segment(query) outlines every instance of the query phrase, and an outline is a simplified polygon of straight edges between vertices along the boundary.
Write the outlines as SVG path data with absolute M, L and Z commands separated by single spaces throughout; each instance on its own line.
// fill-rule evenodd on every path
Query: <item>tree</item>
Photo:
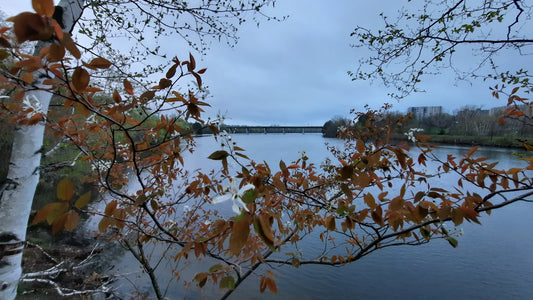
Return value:
M 199 69 L 192 55 L 183 60 L 174 57 L 161 78 L 147 89 L 136 88 L 126 78 L 118 89 L 107 91 L 99 88 L 98 73 L 111 67 L 111 61 L 101 57 L 84 60 L 77 58 L 76 46 L 59 37 L 37 55 L 21 55 L 9 35 L 3 37 L 10 47 L 7 51 L 15 60 L 15 68 L 2 70 L 6 90 L 23 90 L 33 70 L 56 75 L 47 77 L 41 92 L 52 91 L 64 99 L 64 106 L 76 112 L 70 117 L 48 121 L 50 129 L 69 138 L 83 153 L 83 159 L 91 162 L 96 171 L 93 180 L 112 196 L 101 211 L 92 212 L 101 215 L 99 230 L 128 248 L 149 276 L 156 296 L 161 300 L 165 295 L 159 286 L 155 271 L 159 264 L 151 260 L 146 250 L 156 244 L 166 244 L 165 256 L 177 262 L 210 257 L 214 263 L 185 282 L 202 287 L 209 283 L 216 284 L 229 295 L 252 275 L 260 278 L 259 291 L 277 292 L 274 274 L 270 270 L 260 271 L 259 267 L 283 265 L 297 268 L 312 264 L 338 266 L 354 262 L 380 249 L 401 245 L 420 245 L 435 239 L 446 239 L 453 248 L 457 246 L 456 233 L 445 228 L 445 223 L 480 222 L 481 214 L 521 201 L 532 202 L 533 180 L 527 173 L 533 169 L 532 145 L 523 141 L 531 156 L 523 159 L 523 166 L 504 170 L 476 155 L 477 146 L 460 158 L 450 156 L 443 158 L 435 156 L 432 151 L 436 146 L 429 144 L 425 136 L 412 136 L 415 144 L 421 151 L 414 157 L 407 143 L 391 143 L 391 135 L 406 122 L 405 117 L 393 118 L 387 111 L 389 107 L 353 113 L 352 126 L 347 127 L 338 135 L 344 139 L 344 146 L 329 148 L 336 159 L 317 166 L 304 154 L 292 164 L 281 161 L 275 166 L 253 160 L 224 133 L 218 134 L 218 126 L 202 120 L 203 107 L 208 105 L 201 97 L 202 77 L 206 69 Z M 42 208 L 31 222 L 49 222 L 53 232 L 74 229 L 86 204 L 86 195 L 78 195 L 71 182 L 64 180 L 58 186 L 58 201 Z M 220 168 L 211 172 L 192 172 L 185 169 L 183 151 L 194 151 L 194 139 L 191 130 L 182 128 L 180 120 L 198 121 L 211 129 L 222 146 L 207 157 L 220 162 Z M 508 100 L 507 118 L 515 118 L 532 125 L 529 115 L 520 115 L 519 104 L 530 108 L 533 104 L 517 94 L 518 88 L 507 94 L 499 88 L 493 91 L 495 96 L 506 95 Z M 20 94 L 9 106 L 19 123 L 41 122 L 44 116 L 23 105 Z M 306 239 L 319 239 L 323 246 L 319 255 L 303 255 L 294 250 Z M 455 174 L 458 184 L 451 190 L 435 179 L 444 174 Z M 216 208 L 217 203 L 232 200 L 233 215 L 222 215 Z M 144 111 L 145 117 L 136 121 L 128 113 L 137 106 L 157 108 Z M 178 113 L 175 119 L 161 114 L 155 124 L 147 120 L 168 108 Z M 200 89 L 179 88 L 187 78 L 193 80 Z M 94 95 L 106 93 L 110 96 L 109 102 L 97 103 Z M 432 159 L 439 167 L 427 171 L 426 163 Z M 49 27 L 40 22 L 33 30 L 39 33 Z M 128 171 L 131 177 L 122 176 Z M 24 20 L 23 24 L 35 24 Z
M 368 57 L 361 59 L 359 70 L 350 73 L 353 80 L 379 79 L 396 90 L 391 96 L 401 98 L 419 90 L 418 86 L 425 76 L 431 76 L 440 69 L 450 69 L 455 71 L 459 79 L 477 78 L 482 79 L 494 78 L 505 83 L 521 86 L 528 91 L 532 90 L 529 69 L 507 70 L 498 63 L 504 55 L 527 55 L 528 47 L 533 41 L 525 28 L 531 25 L 531 6 L 524 1 L 510 0 L 471 2 L 460 0 L 454 1 L 426 0 L 419 9 L 411 8 L 400 13 L 393 21 L 387 16 L 381 14 L 384 24 L 382 29 L 369 29 L 357 26 L 351 34 L 357 42 L 356 46 L 368 48 L 373 53 Z M 468 63 L 462 63 L 460 55 L 469 57 Z
M 338 116 L 330 120 L 329 120 L 323 125 L 322 132 L 323 136 L 328 137 L 336 137 L 339 130 L 342 130 L 342 128 L 348 126 L 349 122 L 349 120 L 345 118 Z
M 138 45 L 143 46 L 143 35 L 148 32 L 136 27 L 138 16 L 157 35 L 164 35 L 166 31 L 176 31 L 192 45 L 193 41 L 186 32 L 196 33 L 200 38 L 200 46 L 205 50 L 204 36 L 225 37 L 228 42 L 236 38 L 236 26 L 230 19 L 236 19 L 239 24 L 245 21 L 241 14 L 246 12 L 259 13 L 262 7 L 271 4 L 271 0 L 225 2 L 209 1 L 190 7 L 187 2 L 163 1 L 133 1 L 129 2 L 69 0 L 62 0 L 56 9 L 51 0 L 32 1 L 36 13 L 23 13 L 13 18 L 16 41 L 12 41 L 5 27 L 2 32 L 2 51 L 4 58 L 13 57 L 16 62 L 13 66 L 3 65 L 2 78 L 7 82 L 2 87 L 14 101 L 3 106 L 9 111 L 15 113 L 18 124 L 15 134 L 8 177 L 2 188 L 0 207 L 2 211 L 1 238 L 3 256 L 0 277 L 2 284 L 0 298 L 14 298 L 17 280 L 20 276 L 21 249 L 25 239 L 26 225 L 39 176 L 39 166 L 45 122 L 50 122 L 46 115 L 52 94 L 72 100 L 77 100 L 75 96 L 65 96 L 59 85 L 52 84 L 57 75 L 67 90 L 81 92 L 85 91 L 89 82 L 89 73 L 86 68 L 94 70 L 110 68 L 112 61 L 95 58 L 83 67 L 61 68 L 57 64 L 62 63 L 67 49 L 75 60 L 81 63 L 81 53 L 70 35 L 76 24 L 80 27 L 80 32 L 92 37 L 97 45 L 104 49 L 111 45 L 109 37 L 104 34 L 92 35 L 110 26 L 117 26 L 138 39 Z M 15 44 L 27 41 L 38 41 L 33 55 L 23 54 Z M 197 99 L 190 95 L 192 103 L 187 104 L 192 111 L 188 116 L 197 118 L 202 110 L 196 106 Z M 179 62 L 160 85 L 166 87 L 173 85 L 171 73 L 182 67 Z M 196 77 L 197 85 L 201 86 L 200 73 L 193 72 L 195 65 L 192 55 L 187 68 Z M 192 20 L 166 22 L 167 18 L 189 16 Z M 81 19 L 82 13 L 89 8 L 96 18 Z M 139 103 L 148 119 L 153 115 L 143 103 Z M 115 55 L 116 61 L 126 65 L 132 61 Z M 88 47 L 86 52 L 97 56 L 96 47 Z M 146 88 L 147 94 L 142 95 L 147 99 L 153 97 L 151 90 Z M 150 54 L 157 55 L 156 49 L 145 48 Z M 131 8 L 137 8 L 137 14 L 128 14 Z M 115 68 L 131 78 L 124 68 Z M 120 103 L 120 95 L 115 93 L 113 98 Z M 74 145 L 78 137 L 68 136 Z M 127 90 L 132 94 L 132 88 L 128 82 Z M 93 108 L 92 98 L 86 105 Z M 138 52 L 135 57 L 148 57 Z M 77 144 L 82 152 L 86 149 Z M 156 110 L 161 111 L 161 106 Z

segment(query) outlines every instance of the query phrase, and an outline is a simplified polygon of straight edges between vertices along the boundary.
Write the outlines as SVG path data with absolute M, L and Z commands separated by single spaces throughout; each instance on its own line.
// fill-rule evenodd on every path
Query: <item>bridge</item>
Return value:
M 229 133 L 265 133 L 263 134 L 270 133 L 322 133 L 322 126 L 241 126 L 223 125 L 220 130 L 225 130 Z

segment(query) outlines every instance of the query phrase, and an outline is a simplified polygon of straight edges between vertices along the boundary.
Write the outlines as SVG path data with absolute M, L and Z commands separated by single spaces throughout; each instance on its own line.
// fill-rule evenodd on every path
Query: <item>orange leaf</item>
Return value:
M 111 62 L 104 58 L 96 57 L 98 58 L 94 58 L 89 64 L 90 67 L 101 69 L 106 69 L 110 67 L 111 66 Z
M 123 82 L 125 90 L 128 94 L 132 95 L 134 94 L 133 92 L 133 88 L 131 83 L 126 79 L 124 79 L 124 82 Z
M 32 225 L 37 224 L 46 220 L 49 213 L 51 213 L 54 209 L 56 205 L 55 201 L 54 203 L 50 203 L 46 205 L 38 211 L 33 219 L 32 224 L 31 222 Z
M 67 201 L 71 199 L 73 197 L 74 193 L 74 186 L 70 180 L 65 178 L 61 180 L 58 184 L 57 189 L 57 196 L 59 200 L 63 201 Z
M 266 282 L 266 278 L 268 277 L 261 277 L 260 284 L 260 292 L 263 293 L 266 289 L 267 285 Z
M 21 78 L 22 78 L 23 81 L 29 84 L 31 84 L 33 82 L 34 78 L 32 74 L 32 73 L 27 72 L 23 74 Z
M 74 72 L 72 78 L 72 82 L 75 89 L 79 92 L 83 92 L 87 87 L 89 83 L 90 79 L 90 77 L 88 71 L 80 67 L 77 67 Z
M 472 147 L 469 151 L 467 155 L 467 156 L 471 156 L 479 147 L 480 146 L 474 146 L 476 147 Z
M 464 214 L 464 215 L 470 219 L 476 218 L 476 217 L 480 215 L 473 209 L 468 207 L 462 206 L 458 207 L 458 209 L 460 209 Z
M 53 0 L 32 0 L 32 4 L 33 8 L 38 14 L 47 16 L 47 17 L 51 18 L 53 15 L 55 8 Z
M 271 278 L 270 277 L 266 277 L 265 281 L 267 286 L 272 293 L 277 293 L 277 287 L 274 280 Z
M 69 210 L 66 214 L 66 218 L 64 223 L 64 227 L 67 231 L 71 231 L 72 232 L 76 227 L 79 221 L 79 216 L 77 212 L 73 210 Z

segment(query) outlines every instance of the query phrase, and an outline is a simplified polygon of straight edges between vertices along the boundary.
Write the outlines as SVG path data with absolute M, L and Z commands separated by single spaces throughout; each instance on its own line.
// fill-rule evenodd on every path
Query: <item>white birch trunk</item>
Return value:
M 6 184 L 2 187 L 0 197 L 0 299 L 6 300 L 15 299 L 19 280 L 22 272 L 21 267 L 22 251 L 26 237 L 27 225 L 35 192 L 39 179 L 39 170 L 45 125 L 44 121 L 32 126 L 20 126 L 16 128 Z M 61 0 L 59 5 L 63 7 L 63 22 L 66 31 L 71 31 L 75 24 L 82 14 L 84 0 Z M 51 93 L 44 91 L 27 91 L 26 96 L 31 101 L 34 97 L 38 101 L 43 112 L 47 112 L 51 97 Z M 36 79 L 35 85 L 39 87 L 44 78 L 40 78 L 39 74 L 33 74 Z M 37 50 L 44 45 L 40 43 L 36 46 Z

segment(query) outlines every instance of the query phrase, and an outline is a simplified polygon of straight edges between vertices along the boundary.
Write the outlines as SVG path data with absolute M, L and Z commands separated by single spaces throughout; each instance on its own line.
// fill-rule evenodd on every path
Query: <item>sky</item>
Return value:
M 394 91 L 379 82 L 352 81 L 346 72 L 357 70 L 358 61 L 369 53 L 364 49 L 351 47 L 354 41 L 350 34 L 357 25 L 365 27 L 382 26 L 379 12 L 392 15 L 408 1 L 379 1 L 387 5 L 377 5 L 375 1 L 353 0 L 338 0 L 333 2 L 324 0 L 278 0 L 275 8 L 265 11 L 271 16 L 288 16 L 284 22 L 262 21 L 259 27 L 251 21 L 239 28 L 239 42 L 233 47 L 214 41 L 205 55 L 195 54 L 199 65 L 208 68 L 202 79 L 209 88 L 210 96 L 208 100 L 212 107 L 207 111 L 207 115 L 213 117 L 220 113 L 226 117 L 225 124 L 267 125 L 300 125 L 321 126 L 328 120 L 337 116 L 348 117 L 351 109 L 361 110 L 367 104 L 376 109 L 385 103 L 391 103 L 395 111 L 405 113 L 410 106 L 443 106 L 445 111 L 451 113 L 466 105 L 476 105 L 485 109 L 506 104 L 491 97 L 488 83 L 457 81 L 451 73 L 442 73 L 436 76 L 426 77 L 421 86 L 426 92 L 411 95 L 399 101 L 387 96 Z M 0 8 L 9 15 L 31 9 L 31 0 L 0 0 Z M 175 52 L 188 53 L 187 48 L 173 43 L 162 43 L 169 53 Z M 531 65 L 529 58 L 515 58 L 513 63 Z M 177 51 L 171 47 L 181 47 Z M 470 58 L 465 55 L 465 63 Z

